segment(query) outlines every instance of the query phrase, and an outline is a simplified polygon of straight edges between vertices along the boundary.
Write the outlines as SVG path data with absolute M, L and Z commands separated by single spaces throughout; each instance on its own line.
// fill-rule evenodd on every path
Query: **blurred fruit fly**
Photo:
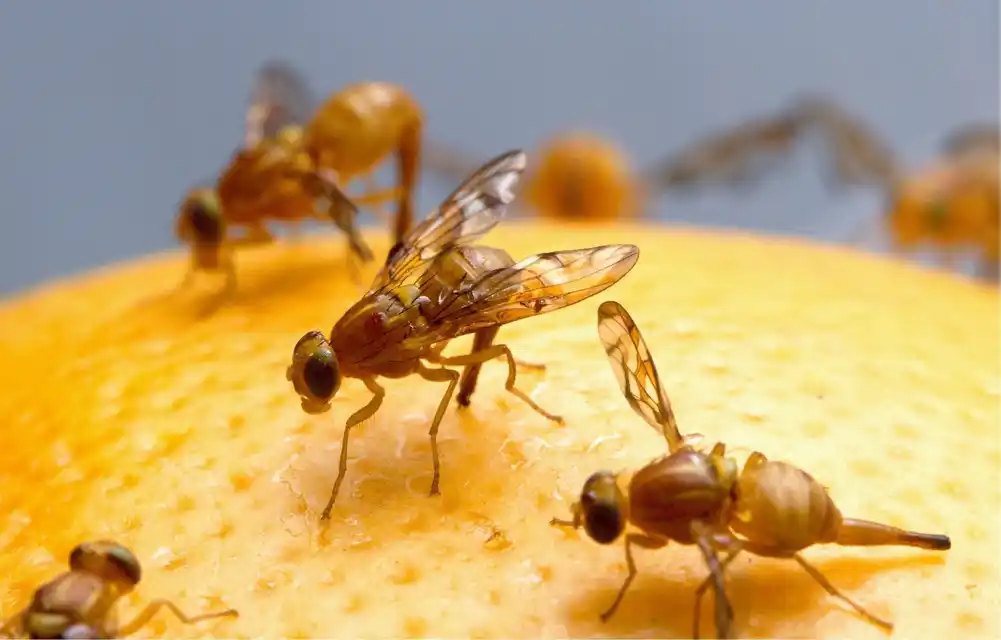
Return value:
M 962 125 L 946 136 L 936 162 L 920 170 L 907 170 L 872 129 L 826 97 L 804 96 L 773 116 L 755 119 L 716 134 L 705 136 L 647 170 L 642 179 L 651 191 L 709 186 L 747 187 L 760 179 L 793 153 L 796 141 L 812 133 L 820 137 L 831 157 L 825 180 L 831 189 L 853 186 L 871 186 L 883 192 L 885 204 L 881 223 L 889 232 L 896 251 L 909 251 L 920 245 L 932 245 L 942 251 L 948 263 L 961 251 L 974 250 L 978 260 L 978 275 L 990 279 L 997 279 L 999 227 L 999 126 L 979 123 Z M 863 240 L 871 230 L 867 224 L 855 232 L 853 242 Z
M 526 155 L 520 151 L 510 151 L 491 160 L 469 177 L 392 251 L 369 291 L 338 320 L 327 339 L 320 331 L 309 331 L 297 342 L 287 374 L 307 413 L 316 414 L 327 411 L 344 377 L 361 379 L 373 396 L 369 403 L 348 418 L 343 432 L 338 475 L 322 518 L 328 518 L 346 472 L 348 435 L 353 426 L 375 415 L 386 394 L 376 378 L 400 378 L 415 374 L 428 381 L 448 384 L 429 429 L 433 469 L 430 495 L 439 494 L 438 427 L 461 375 L 447 366 L 477 367 L 494 358 L 505 357 L 509 366 L 505 389 L 554 422 L 563 419 L 545 411 L 516 386 L 516 362 L 508 346 L 491 344 L 497 329 L 502 325 L 568 307 L 607 289 L 630 271 L 640 257 L 637 246 L 609 245 L 532 255 L 517 263 L 503 250 L 471 244 L 499 223 L 515 196 L 514 190 L 526 166 Z M 474 350 L 466 355 L 447 357 L 441 354 L 451 339 L 474 332 Z M 422 362 L 441 365 L 432 369 Z
M 998 279 L 1001 206 L 999 202 L 999 129 L 996 124 L 976 123 L 962 125 L 946 136 L 936 162 L 918 170 L 906 170 L 870 128 L 826 97 L 804 96 L 776 114 L 754 118 L 695 140 L 676 152 L 633 173 L 626 155 L 600 136 L 577 133 L 555 136 L 541 145 L 539 166 L 526 177 L 526 202 L 541 216 L 574 221 L 642 216 L 653 196 L 667 192 L 684 192 L 699 188 L 748 188 L 776 169 L 792 155 L 799 139 L 817 134 L 832 156 L 825 179 L 831 189 L 847 186 L 872 186 L 884 193 L 884 213 L 878 221 L 889 230 L 895 249 L 904 253 L 925 244 L 938 247 L 947 263 L 969 249 L 976 253 L 978 276 L 994 280 Z M 466 174 L 477 164 L 473 155 L 448 145 L 426 142 L 424 166 L 430 171 L 456 178 Z M 868 223 L 853 234 L 855 243 L 867 237 L 872 229 Z
M 699 638 L 699 609 L 704 592 L 712 585 L 716 594 L 716 625 L 721 636 L 730 628 L 732 614 L 724 592 L 723 571 L 742 550 L 765 557 L 795 559 L 829 594 L 845 602 L 871 623 L 889 630 L 893 626 L 869 612 L 842 593 L 798 553 L 819 542 L 853 546 L 902 545 L 934 550 L 951 549 L 951 539 L 943 535 L 911 532 L 870 521 L 844 518 L 822 485 L 805 472 L 785 462 L 770 461 L 760 452 L 753 452 L 738 475 L 736 462 L 725 456 L 725 445 L 718 443 L 707 453 L 695 450 L 690 443 L 700 435 L 681 437 L 668 399 L 639 330 L 625 309 L 616 302 L 605 302 L 598 309 L 599 334 L 621 388 L 632 408 L 666 436 L 670 453 L 635 473 L 624 491 L 617 475 L 600 471 L 587 480 L 571 522 L 554 522 L 584 528 L 595 541 L 609 543 L 623 534 L 627 519 L 644 533 L 627 535 L 627 563 L 631 571 L 610 612 L 617 606 L 636 571 L 629 552 L 630 536 L 637 545 L 656 548 L 687 533 L 691 522 L 701 523 L 702 545 L 708 539 L 712 550 L 728 552 L 722 563 L 710 562 L 711 574 L 697 590 L 693 635 Z
M 355 224 L 359 206 L 374 206 L 395 198 L 399 205 L 394 228 L 394 241 L 400 240 L 412 224 L 412 195 L 418 175 L 423 117 L 415 100 L 401 87 L 383 82 L 367 82 L 351 85 L 330 96 L 318 109 L 308 84 L 290 64 L 274 61 L 262 66 L 255 80 L 247 113 L 244 144 L 227 165 L 212 188 L 202 186 L 192 190 L 184 200 L 176 227 L 177 236 L 192 246 L 192 269 L 225 270 L 230 288 L 236 281 L 229 249 L 274 241 L 266 222 L 295 224 L 310 218 L 330 220 L 347 234 L 350 254 L 367 263 L 373 256 Z M 397 156 L 400 187 L 348 197 L 342 189 L 358 177 L 370 185 L 373 172 L 393 152 Z M 230 239 L 227 232 L 231 226 L 245 229 L 243 237 Z
M 205 620 L 223 617 L 238 617 L 238 612 L 234 609 L 191 616 L 186 615 L 172 601 L 161 599 L 151 601 L 130 623 L 118 626 L 113 607 L 119 599 L 133 591 L 141 579 L 142 573 L 140 563 L 131 551 L 121 544 L 111 541 L 94 541 L 80 544 L 73 549 L 69 558 L 70 570 L 57 576 L 37 589 L 31 602 L 27 607 L 6 621 L 0 631 L 1 637 L 60 638 L 108 638 L 128 636 L 145 626 L 162 608 L 166 608 L 185 624 L 194 624 Z
M 542 217 L 556 220 L 583 222 L 639 217 L 644 205 L 643 185 L 638 183 L 626 154 L 609 141 L 597 135 L 579 132 L 556 135 L 539 147 L 539 163 L 525 175 L 524 199 L 528 207 Z M 425 146 L 424 167 L 453 179 L 459 179 L 475 170 L 478 163 L 470 154 L 444 145 L 428 142 Z

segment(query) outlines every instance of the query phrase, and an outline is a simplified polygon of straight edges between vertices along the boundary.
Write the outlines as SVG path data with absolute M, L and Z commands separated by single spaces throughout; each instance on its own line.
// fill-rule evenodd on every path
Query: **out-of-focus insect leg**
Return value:
M 403 241 L 413 225 L 414 218 L 412 200 L 413 194 L 417 187 L 422 152 L 423 122 L 419 117 L 407 127 L 401 137 L 397 152 L 398 182 L 400 191 L 397 197 L 398 206 L 393 231 L 393 242 Z
M 358 424 L 372 417 L 379 409 L 384 399 L 385 390 L 370 378 L 362 378 L 362 381 L 373 396 L 365 406 L 358 410 L 347 419 L 342 436 L 341 451 L 340 453 L 338 475 L 335 481 L 329 500 L 322 513 L 320 519 L 328 520 L 347 470 L 347 456 L 349 435 L 352 428 Z
M 625 541 L 625 552 L 628 574 L 611 606 L 599 616 L 602 622 L 607 622 L 616 611 L 624 597 L 628 589 L 638 572 L 636 568 L 631 549 L 634 544 L 642 548 L 654 550 L 666 546 L 667 541 L 640 534 L 633 533 L 626 536 Z
M 315 185 L 316 193 L 319 201 L 317 208 L 326 213 L 333 223 L 346 234 L 351 251 L 355 253 L 363 263 L 373 259 L 373 254 L 359 232 L 357 218 L 359 211 L 357 201 L 347 196 L 334 181 L 319 178 L 309 180 L 310 185 Z
M 178 290 L 183 290 L 191 286 L 197 276 L 199 268 L 192 257 L 192 259 L 182 279 L 178 284 L 176 288 Z
M 564 420 L 561 416 L 550 413 L 537 404 L 526 394 L 515 386 L 517 374 L 517 364 L 510 349 L 505 345 L 494 345 L 489 348 L 462 356 L 457 356 L 445 358 L 439 358 L 438 362 L 443 365 L 462 366 L 474 364 L 481 364 L 489 360 L 502 356 L 507 357 L 509 372 L 505 384 L 505 389 L 533 408 L 536 412 L 551 420 L 562 424 Z
M 439 494 L 440 464 L 437 441 L 438 428 L 453 394 L 455 388 L 459 380 L 459 374 L 455 371 L 443 368 L 435 369 L 426 367 L 421 363 L 417 373 L 424 379 L 433 382 L 447 382 L 448 386 L 440 402 L 430 428 L 429 435 L 431 445 L 433 462 L 433 474 L 430 492 L 431 496 Z
M 262 223 L 257 223 L 248 226 L 244 235 L 239 237 L 227 240 L 218 250 L 224 252 L 221 261 L 221 269 L 224 273 L 226 281 L 221 293 L 224 298 L 236 292 L 237 278 L 233 255 L 233 250 L 273 243 L 275 238 Z
M 695 539 L 709 567 L 710 573 L 700 585 L 696 591 L 694 607 L 693 638 L 700 638 L 700 619 L 702 600 L 709 587 L 713 586 L 715 590 L 716 602 L 715 620 L 717 629 L 717 633 L 720 638 L 729 638 L 733 615 L 732 607 L 725 592 L 724 576 L 727 567 L 739 554 L 743 549 L 741 543 L 735 540 L 729 544 L 727 557 L 720 563 L 713 549 L 713 544 L 704 533 Z
M 373 214 L 378 220 L 381 225 L 387 224 L 391 215 L 384 205 L 384 202 L 378 202 L 368 207 Z M 379 187 L 373 176 L 370 173 L 362 178 L 363 185 L 366 193 L 374 193 L 379 191 Z M 355 196 L 348 196 L 354 198 Z
M 161 608 L 168 608 L 183 624 L 193 624 L 204 620 L 230 616 L 239 617 L 237 610 L 229 609 L 223 611 L 206 613 L 195 616 L 188 616 L 171 601 L 164 599 L 159 599 L 151 602 L 128 624 L 120 628 L 117 635 L 124 636 L 131 635 L 141 628 L 151 620 Z

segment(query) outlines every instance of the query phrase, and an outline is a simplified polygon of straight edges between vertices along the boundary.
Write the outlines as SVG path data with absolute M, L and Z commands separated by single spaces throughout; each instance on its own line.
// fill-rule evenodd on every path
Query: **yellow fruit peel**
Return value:
M 238 292 L 220 305 L 212 295 L 223 282 L 204 275 L 189 289 L 175 291 L 188 264 L 180 253 L 120 264 L 11 298 L 0 306 L 0 434 L 0 612 L 6 618 L 28 602 L 35 587 L 64 569 L 70 548 L 84 539 L 115 538 L 132 548 L 145 567 L 144 580 L 119 606 L 125 620 L 152 598 L 169 597 L 190 613 L 236 606 L 242 616 L 187 627 L 163 612 L 137 636 L 456 637 L 688 637 L 696 586 L 706 573 L 695 548 L 676 546 L 636 553 L 640 574 L 616 615 L 605 625 L 598 620 L 626 576 L 622 542 L 606 547 L 547 525 L 551 516 L 565 517 L 585 478 L 596 469 L 632 469 L 665 452 L 662 439 L 631 412 L 621 395 L 597 338 L 596 308 L 603 299 L 618 299 L 630 312 L 647 338 L 683 429 L 728 442 L 741 459 L 754 449 L 801 466 L 827 486 L 845 515 L 953 537 L 952 551 L 815 547 L 804 553 L 835 585 L 897 627 L 898 638 L 997 637 L 999 592 L 999 316 L 997 291 L 953 275 L 806 241 L 643 226 L 566 226 L 535 222 L 505 223 L 484 240 L 521 258 L 533 252 L 626 241 L 641 246 L 639 266 L 605 294 L 563 311 L 505 326 L 498 337 L 521 359 L 547 362 L 547 372 L 520 371 L 519 384 L 542 406 L 567 418 L 565 427 L 547 421 L 503 390 L 504 363 L 486 364 L 470 410 L 449 409 L 441 427 L 442 496 L 427 497 L 432 461 L 426 432 L 443 387 L 415 378 L 389 382 L 382 411 L 352 434 L 348 475 L 329 526 L 317 522 L 336 473 L 342 421 L 369 398 L 361 382 L 347 380 L 327 415 L 306 416 L 284 374 L 296 340 L 308 329 L 328 329 L 364 289 L 347 276 L 343 238 L 312 238 L 244 252 L 237 257 Z M 742 637 L 885 638 L 884 634 L 829 597 L 794 562 L 745 557 L 734 562 L 727 579 Z M 385 237 L 369 235 L 377 255 L 385 255 Z M 712 633 L 711 606 L 704 607 L 702 627 Z M 464 338 L 448 348 L 451 353 L 470 348 Z

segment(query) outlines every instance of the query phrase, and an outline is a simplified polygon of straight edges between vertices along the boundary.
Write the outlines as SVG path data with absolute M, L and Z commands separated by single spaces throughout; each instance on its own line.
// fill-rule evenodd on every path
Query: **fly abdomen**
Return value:
M 779 461 L 769 461 L 755 469 L 746 471 L 740 476 L 736 515 L 731 527 L 739 534 L 754 542 L 788 552 L 797 551 L 817 543 L 832 542 L 836 539 L 843 516 L 822 485 L 811 476 L 795 466 Z

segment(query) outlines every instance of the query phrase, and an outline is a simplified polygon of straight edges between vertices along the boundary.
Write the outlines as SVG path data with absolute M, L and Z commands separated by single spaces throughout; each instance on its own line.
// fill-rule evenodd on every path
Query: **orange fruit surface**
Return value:
M 565 517 L 585 478 L 597 469 L 633 469 L 664 453 L 664 442 L 625 404 L 596 335 L 596 309 L 602 300 L 617 299 L 631 312 L 650 346 L 683 430 L 727 442 L 740 463 L 752 449 L 802 466 L 827 487 L 845 515 L 952 537 L 953 548 L 945 553 L 897 548 L 813 547 L 804 553 L 833 583 L 874 613 L 894 621 L 898 638 L 999 637 L 999 308 L 997 291 L 953 275 L 806 241 L 634 225 L 573 227 L 509 221 L 483 239 L 519 258 L 538 251 L 629 241 L 641 247 L 640 263 L 618 285 L 576 306 L 502 327 L 499 337 L 520 359 L 548 364 L 547 371 L 519 370 L 519 383 L 542 407 L 566 417 L 565 426 L 548 421 L 503 390 L 504 362 L 486 363 L 470 409 L 449 408 L 441 427 L 442 496 L 428 497 L 432 459 L 426 431 L 444 386 L 413 378 L 386 382 L 387 398 L 379 414 L 352 433 L 348 474 L 329 525 L 317 521 L 335 478 L 342 421 L 369 398 L 361 382 L 347 379 L 328 414 L 307 416 L 285 375 L 296 340 L 309 329 L 327 330 L 364 288 L 347 278 L 343 237 L 318 237 L 245 251 L 237 256 L 238 292 L 222 304 L 211 303 L 222 280 L 204 274 L 189 289 L 174 291 L 188 266 L 183 253 L 156 256 L 53 283 L 0 305 L 0 482 L 0 613 L 8 617 L 28 602 L 35 587 L 64 570 L 71 547 L 82 540 L 113 538 L 129 546 L 145 566 L 143 582 L 117 608 L 125 621 L 153 598 L 170 597 L 189 614 L 235 606 L 241 617 L 184 626 L 163 611 L 137 636 L 300 637 L 688 637 L 695 589 L 706 572 L 696 549 L 680 546 L 635 551 L 639 575 L 616 615 L 605 625 L 598 620 L 626 576 L 622 542 L 607 546 L 549 526 L 552 516 Z M 794 562 L 743 556 L 727 573 L 737 631 L 742 637 L 879 638 L 887 637 L 824 592 Z M 385 255 L 385 236 L 369 235 L 376 255 Z M 713 633 L 710 605 L 701 618 L 704 636 Z M 470 348 L 465 337 L 449 346 L 449 354 Z

